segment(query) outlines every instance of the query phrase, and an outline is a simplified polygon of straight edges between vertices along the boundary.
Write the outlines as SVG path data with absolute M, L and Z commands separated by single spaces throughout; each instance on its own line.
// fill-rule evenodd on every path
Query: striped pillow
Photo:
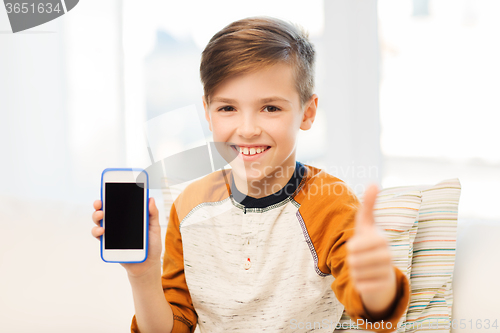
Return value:
M 398 193 L 410 190 L 422 190 L 422 202 L 418 216 L 418 232 L 415 239 L 414 244 L 411 274 L 411 288 L 410 305 L 406 317 L 406 332 L 450 332 L 453 299 L 452 288 L 452 282 L 455 258 L 458 206 L 461 189 L 461 185 L 458 178 L 445 180 L 435 185 L 396 187 L 380 191 L 385 194 Z
M 418 223 L 418 214 L 422 199 L 420 190 L 411 190 L 400 193 L 386 192 L 382 190 L 379 192 L 374 208 L 374 216 L 376 224 L 383 230 L 388 241 L 392 256 L 393 264 L 406 274 L 410 280 L 412 266 L 413 244 L 417 233 Z M 355 329 L 355 321 L 352 321 L 345 310 L 335 331 L 354 332 L 371 332 L 365 330 Z M 401 327 L 405 320 L 403 315 L 397 327 Z M 397 332 L 404 332 L 404 328 L 400 328 Z M 363 197 L 359 200 L 363 203 Z

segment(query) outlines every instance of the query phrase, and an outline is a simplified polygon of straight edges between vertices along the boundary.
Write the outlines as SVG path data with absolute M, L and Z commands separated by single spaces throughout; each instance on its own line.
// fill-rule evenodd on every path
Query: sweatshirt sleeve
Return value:
M 171 207 L 165 240 L 165 248 L 163 261 L 162 285 L 166 300 L 170 303 L 174 318 L 174 320 L 172 332 L 179 333 L 194 333 L 197 323 L 197 315 L 192 303 L 192 300 L 185 279 L 182 240 L 179 227 L 179 223 L 178 213 L 175 207 L 176 202 Z M 132 319 L 131 328 L 131 333 L 141 333 L 137 325 L 135 314 Z
M 355 195 L 351 193 L 336 201 L 331 223 L 334 227 L 333 230 L 333 239 L 331 239 L 331 247 L 327 250 L 326 259 L 326 264 L 331 272 L 335 279 L 331 286 L 337 298 L 344 306 L 346 311 L 359 328 L 368 329 L 378 332 L 391 332 L 395 330 L 401 317 L 405 312 L 409 303 L 410 293 L 410 288 L 408 279 L 403 272 L 393 265 L 396 276 L 397 291 L 395 301 L 392 307 L 391 313 L 385 318 L 375 321 L 368 315 L 363 303 L 360 295 L 355 288 L 352 280 L 350 274 L 349 266 L 346 261 L 347 250 L 346 245 L 347 240 L 354 235 L 355 214 L 360 206 L 360 202 Z M 379 326 L 379 330 L 374 328 Z M 367 325 L 367 322 L 373 323 Z

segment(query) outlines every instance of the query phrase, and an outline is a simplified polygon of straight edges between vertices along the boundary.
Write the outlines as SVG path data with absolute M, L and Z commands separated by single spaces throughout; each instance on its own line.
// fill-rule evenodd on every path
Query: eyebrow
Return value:
M 271 96 L 273 97 L 269 97 L 258 100 L 257 102 L 262 103 L 267 103 L 277 101 L 288 102 L 286 103 L 292 104 L 290 101 L 282 97 L 276 96 Z M 231 104 L 237 104 L 237 101 L 233 99 L 221 97 L 214 97 L 211 102 L 219 102 Z

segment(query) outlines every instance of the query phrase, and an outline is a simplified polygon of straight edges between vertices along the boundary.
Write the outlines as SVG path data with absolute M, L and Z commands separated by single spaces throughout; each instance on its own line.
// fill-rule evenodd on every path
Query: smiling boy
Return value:
M 131 332 L 194 332 L 198 325 L 201 332 L 247 332 L 276 331 L 291 332 L 316 329 L 333 331 L 344 310 L 363 328 L 368 320 L 369 327 L 379 332 L 394 331 L 409 302 L 409 282 L 405 275 L 392 264 L 387 242 L 374 225 L 373 210 L 377 189 L 373 185 L 365 192 L 365 205 L 361 206 L 356 196 L 343 181 L 315 167 L 296 161 L 297 131 L 310 129 L 314 121 L 319 97 L 314 93 L 314 49 L 306 34 L 294 25 L 269 17 L 253 17 L 233 22 L 213 36 L 203 52 L 200 69 L 204 92 L 203 101 L 206 117 L 219 153 L 230 161 L 231 169 L 214 172 L 188 185 L 175 201 L 170 212 L 165 242 L 165 253 L 162 265 L 158 211 L 152 199 L 150 203 L 150 251 L 147 261 L 139 264 L 122 264 L 127 270 L 133 293 L 136 312 L 131 325 Z M 99 237 L 103 231 L 96 226 L 93 235 Z M 96 210 L 93 222 L 102 218 Z
M 236 188 L 252 197 L 257 198 L 264 197 L 276 192 L 284 186 L 291 177 L 295 168 L 296 140 L 299 128 L 305 130 L 310 128 L 314 120 L 318 99 L 314 94 L 306 105 L 305 111 L 295 86 L 294 74 L 290 65 L 283 63 L 278 63 L 271 66 L 246 74 L 241 74 L 233 78 L 229 78 L 219 85 L 213 96 L 208 97 L 209 102 L 204 99 L 205 114 L 215 142 L 227 143 L 226 147 L 218 145 L 219 152 L 223 155 L 230 156 L 232 154 L 219 151 L 224 148 L 241 152 L 231 164 Z M 279 175 L 272 175 L 279 171 Z

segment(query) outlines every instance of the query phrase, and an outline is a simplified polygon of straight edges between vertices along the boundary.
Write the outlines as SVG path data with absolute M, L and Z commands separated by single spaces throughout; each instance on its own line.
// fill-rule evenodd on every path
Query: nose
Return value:
M 241 116 L 240 123 L 236 131 L 239 136 L 249 139 L 255 136 L 259 136 L 262 132 L 259 122 L 258 117 L 251 112 L 246 112 Z

